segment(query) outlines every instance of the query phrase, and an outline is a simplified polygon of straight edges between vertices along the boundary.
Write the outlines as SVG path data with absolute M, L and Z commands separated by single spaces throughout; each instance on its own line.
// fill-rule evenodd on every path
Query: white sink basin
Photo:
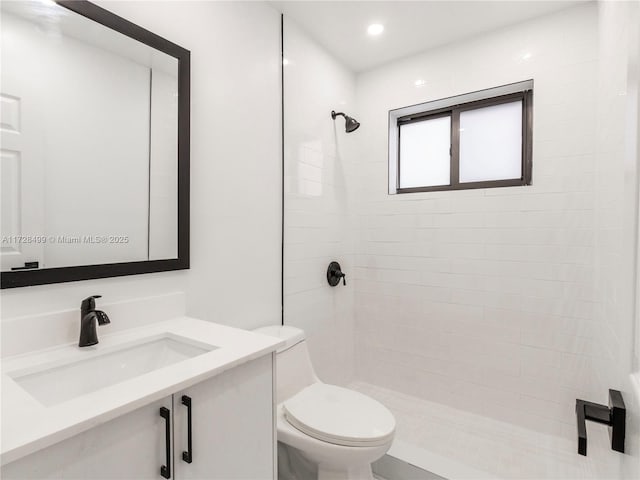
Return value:
M 176 335 L 149 337 L 142 342 L 103 349 L 100 346 L 78 352 L 78 347 L 67 347 L 72 355 L 66 361 L 58 362 L 54 365 L 44 364 L 21 371 L 8 372 L 9 376 L 22 388 L 44 406 L 52 406 L 153 371 L 209 352 L 218 348 L 210 345 L 198 343 Z

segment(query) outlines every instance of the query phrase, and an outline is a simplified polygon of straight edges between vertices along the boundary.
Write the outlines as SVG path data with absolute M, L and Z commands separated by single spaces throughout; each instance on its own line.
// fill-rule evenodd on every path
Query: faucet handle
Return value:
M 327 280 L 330 286 L 334 287 L 338 285 L 341 279 L 346 287 L 346 274 L 342 272 L 340 264 L 338 262 L 332 261 L 329 265 L 327 271 Z
M 95 299 L 103 297 L 100 295 L 93 295 L 91 296 L 86 298 L 82 301 L 81 306 L 81 311 L 85 313 L 89 312 L 90 311 L 95 310 Z

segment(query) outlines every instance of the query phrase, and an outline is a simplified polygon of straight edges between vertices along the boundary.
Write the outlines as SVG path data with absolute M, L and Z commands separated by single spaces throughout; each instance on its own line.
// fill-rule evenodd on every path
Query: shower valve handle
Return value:
M 330 286 L 334 287 L 338 285 L 341 279 L 346 287 L 346 274 L 342 272 L 339 262 L 331 262 L 327 270 L 327 280 Z

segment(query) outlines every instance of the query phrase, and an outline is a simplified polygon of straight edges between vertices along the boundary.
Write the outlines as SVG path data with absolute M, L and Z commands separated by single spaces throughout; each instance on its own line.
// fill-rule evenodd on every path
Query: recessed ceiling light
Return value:
M 367 31 L 369 35 L 375 36 L 381 34 L 384 30 L 384 26 L 381 24 L 372 24 L 368 26 Z
M 415 86 L 417 87 L 421 87 L 425 85 L 426 85 L 426 81 L 423 79 L 417 79 L 414 83 Z
M 532 56 L 533 55 L 529 52 L 528 52 L 524 54 L 523 53 L 522 58 L 523 60 L 527 60 L 531 58 Z
M 283 58 L 282 62 L 283 66 L 285 66 L 289 64 L 289 60 L 285 58 Z

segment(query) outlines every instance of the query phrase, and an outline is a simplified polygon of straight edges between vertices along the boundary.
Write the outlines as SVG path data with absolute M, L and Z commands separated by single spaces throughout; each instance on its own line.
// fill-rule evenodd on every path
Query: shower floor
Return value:
M 394 413 L 397 423 L 396 439 L 390 451 L 389 455 L 448 479 L 594 479 L 603 480 L 620 478 L 617 472 L 618 453 L 609 449 L 606 428 L 599 425 L 589 430 L 589 457 L 583 457 L 576 453 L 576 440 L 542 433 L 404 394 L 363 382 L 353 382 L 349 387 L 366 394 L 382 402 Z

